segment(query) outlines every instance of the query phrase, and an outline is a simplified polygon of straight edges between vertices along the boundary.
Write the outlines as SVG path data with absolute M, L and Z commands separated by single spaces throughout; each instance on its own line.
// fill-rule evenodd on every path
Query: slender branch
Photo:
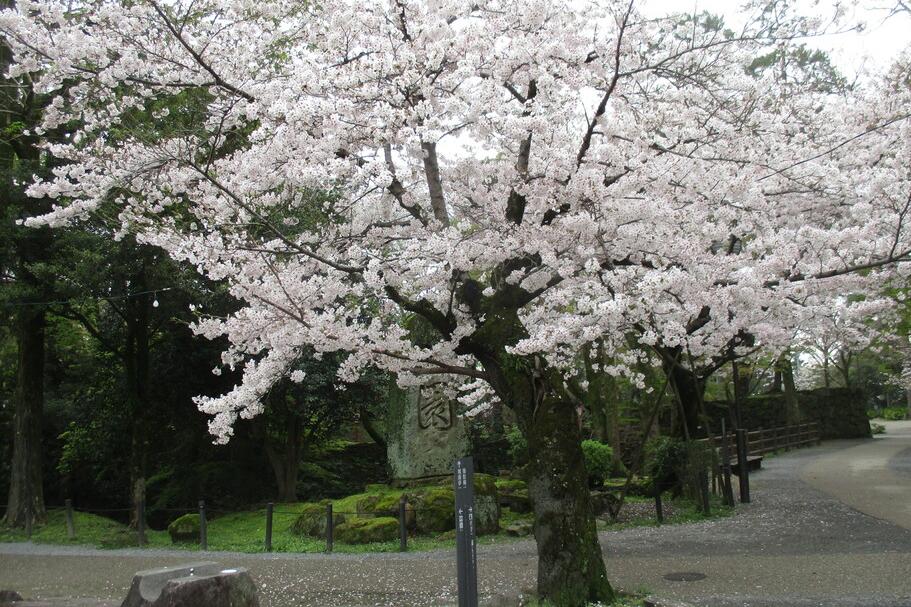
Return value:
M 216 84 L 222 88 L 242 97 L 250 102 L 256 101 L 254 97 L 246 92 L 225 81 L 201 56 L 184 38 L 155 0 L 148 0 L 150 4 L 155 11 L 163 20 L 167 28 L 177 40 L 187 51 L 197 63 L 201 67 L 212 76 Z

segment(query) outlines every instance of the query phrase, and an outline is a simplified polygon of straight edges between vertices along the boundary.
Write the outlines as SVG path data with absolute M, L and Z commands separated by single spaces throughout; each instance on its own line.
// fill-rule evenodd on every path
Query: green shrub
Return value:
M 526 465 L 529 461 L 528 445 L 525 436 L 517 426 L 511 426 L 505 431 L 505 436 L 509 444 L 508 453 L 512 462 L 513 468 L 518 469 Z
M 901 407 L 886 407 L 881 410 L 880 415 L 884 420 L 895 421 L 906 419 L 908 409 Z
M 602 484 L 604 480 L 610 477 L 613 465 L 613 449 L 608 445 L 595 440 L 584 440 L 581 445 L 590 486 L 598 486 Z
M 686 444 L 678 439 L 665 436 L 659 436 L 647 442 L 645 448 L 645 470 L 652 479 L 654 488 L 661 492 L 673 489 L 678 489 L 681 483 L 681 473 L 686 461 Z
M 351 544 L 361 544 L 393 541 L 399 537 L 399 523 L 397 519 L 392 517 L 378 517 L 374 518 L 357 518 L 349 520 L 337 526 L 334 531 L 335 537 L 339 542 Z
M 172 543 L 194 543 L 199 541 L 200 537 L 200 518 L 199 514 L 191 513 L 179 517 L 170 523 L 167 529 L 171 539 Z
M 881 424 L 877 423 L 871 423 L 871 431 L 873 435 L 884 434 L 886 430 L 885 426 Z

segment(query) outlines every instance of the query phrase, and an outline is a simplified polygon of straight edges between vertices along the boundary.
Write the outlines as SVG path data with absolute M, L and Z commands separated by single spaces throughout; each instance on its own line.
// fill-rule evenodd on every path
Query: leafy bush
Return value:
M 604 480 L 610 477 L 612 469 L 613 450 L 610 446 L 595 440 L 586 440 L 582 442 L 582 449 L 590 486 L 598 486 L 603 484 Z
M 665 436 L 659 436 L 647 442 L 645 448 L 645 470 L 652 479 L 654 488 L 662 492 L 679 486 L 680 470 L 685 465 L 686 453 L 686 445 L 680 440 Z
M 903 407 L 886 407 L 881 410 L 880 415 L 883 419 L 891 421 L 903 420 L 907 417 L 908 410 Z
M 517 426 L 511 426 L 505 431 L 505 436 L 509 444 L 508 452 L 512 462 L 513 467 L 517 469 L 526 465 L 529 460 L 528 445 L 525 436 Z
M 871 423 L 871 431 L 873 435 L 884 434 L 886 430 L 885 426 L 881 424 L 877 423 Z

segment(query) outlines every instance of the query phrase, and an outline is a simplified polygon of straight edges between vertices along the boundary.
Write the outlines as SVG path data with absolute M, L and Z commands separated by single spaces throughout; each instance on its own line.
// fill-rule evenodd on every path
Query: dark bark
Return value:
M 562 374 L 548 370 L 541 358 L 507 356 L 502 349 L 493 351 L 480 348 L 474 350 L 488 373 L 490 383 L 502 401 L 512 409 L 527 441 L 530 461 L 525 470 L 534 516 L 534 528 L 538 554 L 538 597 L 558 607 L 581 607 L 592 602 L 610 603 L 615 595 L 608 580 L 599 542 L 588 487 L 588 477 L 581 448 L 581 434 L 576 406 L 562 390 Z M 496 345 L 494 338 L 502 333 L 490 332 L 483 343 Z
M 41 447 L 44 392 L 43 388 L 45 353 L 45 313 L 42 307 L 24 306 L 16 316 L 16 336 L 18 344 L 18 360 L 17 383 L 13 424 L 13 448 L 7 509 L 4 521 L 9 526 L 24 527 L 29 519 L 33 522 L 42 522 L 47 518 L 43 493 L 41 461 L 42 455 Z
M 740 365 L 736 359 L 731 362 L 734 396 L 731 409 L 731 422 L 734 428 L 742 428 L 743 419 L 742 412 L 745 406 L 745 402 L 749 395 L 750 389 L 750 373 Z
M 148 389 L 150 377 L 150 332 L 149 309 L 151 302 L 148 294 L 141 294 L 127 299 L 127 329 L 125 355 L 125 368 L 127 395 L 131 413 L 130 498 L 132 506 L 131 519 L 131 526 L 136 528 L 141 502 L 145 501 L 145 491 L 148 468 L 148 435 L 147 431 L 149 403 Z M 144 267 L 137 274 L 131 283 L 138 292 L 145 291 L 147 286 Z
M 786 410 L 786 420 L 788 424 L 798 423 L 802 418 L 799 405 L 791 360 L 789 351 L 785 351 L 779 359 L 779 363 L 781 371 Z
M 546 396 L 525 421 L 530 460 L 526 477 L 534 513 L 534 530 L 538 551 L 538 597 L 561 607 L 586 606 L 589 602 L 610 601 L 613 591 L 608 581 L 591 507 L 576 410 L 571 402 Z
M 672 429 L 672 435 L 687 439 L 696 437 L 696 432 L 700 425 L 703 414 L 703 399 L 705 388 L 705 380 L 675 361 L 675 357 L 663 356 L 663 367 L 670 380 L 679 408 L 679 414 L 675 418 L 675 423 Z
M 373 441 L 385 449 L 387 444 L 384 434 L 376 425 L 376 421 L 366 406 L 362 406 L 359 411 L 359 419 L 364 429 Z
M 283 446 L 280 450 L 267 441 L 265 447 L 266 453 L 272 467 L 278 491 L 278 502 L 297 502 L 297 485 L 299 473 L 299 466 L 301 447 L 301 419 L 292 415 L 288 424 Z

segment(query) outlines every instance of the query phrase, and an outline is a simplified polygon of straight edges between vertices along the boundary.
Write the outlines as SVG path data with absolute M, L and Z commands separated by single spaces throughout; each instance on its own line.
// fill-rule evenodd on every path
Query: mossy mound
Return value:
M 199 514 L 191 513 L 179 517 L 170 523 L 167 529 L 171 539 L 172 543 L 197 543 L 200 538 L 200 518 Z
M 526 513 L 531 512 L 531 503 L 529 497 L 527 485 L 525 481 L 513 479 L 497 479 L 496 484 L 498 492 L 498 501 L 500 506 L 508 508 L 516 513 Z
M 420 533 L 429 534 L 441 533 L 454 529 L 455 525 L 454 508 L 455 508 L 454 489 L 447 487 L 429 487 L 414 495 L 416 515 L 416 528 Z
M 318 503 L 313 503 L 304 505 L 300 513 L 289 528 L 293 535 L 317 538 L 323 538 L 326 536 L 327 518 L 326 508 L 329 502 L 328 499 Z M 340 514 L 333 512 L 333 526 L 336 527 L 345 522 L 346 518 L 344 514 Z
M 335 528 L 335 539 L 340 542 L 351 544 L 363 544 L 377 542 L 388 542 L 397 539 L 399 535 L 399 527 L 398 520 L 392 517 L 377 517 L 375 518 L 359 518 L 346 521 Z

